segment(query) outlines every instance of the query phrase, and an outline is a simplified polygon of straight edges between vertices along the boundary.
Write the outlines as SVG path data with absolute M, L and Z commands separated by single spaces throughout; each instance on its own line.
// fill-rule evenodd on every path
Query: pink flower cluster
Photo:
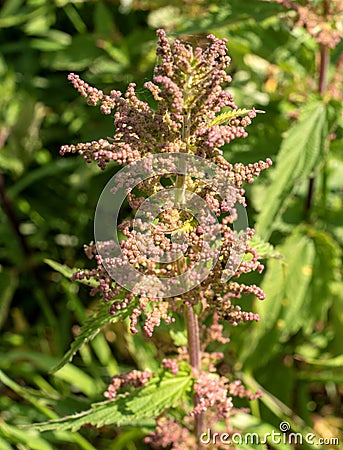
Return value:
M 114 399 L 117 395 L 117 390 L 127 388 L 130 386 L 137 388 L 144 386 L 149 380 L 152 376 L 152 373 L 148 370 L 142 371 L 134 370 L 125 374 L 117 375 L 113 377 L 111 382 L 104 394 L 105 397 L 109 399 Z
M 194 386 L 195 395 L 198 395 L 200 400 L 198 404 L 190 413 L 191 416 L 207 411 L 207 409 L 215 407 L 218 419 L 223 418 L 227 418 L 233 408 L 232 398 L 227 395 L 228 391 L 226 386 L 228 379 L 224 377 L 220 377 L 216 374 L 205 372 L 200 372 L 197 377 Z
M 301 27 L 306 27 L 308 32 L 317 42 L 330 48 L 335 48 L 343 38 L 342 16 L 343 14 L 343 0 L 329 0 L 325 1 L 305 0 L 304 5 L 299 2 L 291 0 L 266 0 L 269 1 L 273 1 L 284 5 L 287 9 L 292 10 L 297 12 L 297 20 L 294 26 Z
M 226 39 L 217 39 L 212 35 L 208 36 L 210 44 L 204 51 L 199 47 L 193 51 L 192 47 L 183 44 L 176 40 L 172 49 L 163 30 L 158 30 L 159 42 L 157 53 L 161 58 L 161 64 L 156 67 L 153 82 L 146 82 L 145 87 L 150 90 L 158 105 L 155 111 L 146 103 L 137 98 L 134 84 L 130 83 L 124 96 L 118 91 L 112 90 L 108 96 L 100 90 L 91 86 L 74 73 L 69 74 L 68 78 L 81 95 L 87 98 L 90 105 L 100 104 L 102 113 L 109 114 L 115 109 L 114 119 L 115 133 L 110 142 L 106 139 L 73 145 L 65 145 L 61 147 L 61 154 L 79 152 L 89 163 L 94 159 L 103 170 L 110 161 L 124 165 L 149 154 L 165 152 L 188 152 L 210 159 L 215 163 L 223 164 L 226 169 L 241 176 L 241 181 L 248 179 L 250 183 L 253 177 L 271 164 L 270 159 L 265 163 L 261 161 L 254 166 L 250 165 L 244 169 L 240 166 L 234 169 L 226 163 L 219 148 L 234 139 L 247 136 L 245 128 L 257 114 L 253 109 L 246 116 L 233 118 L 225 125 L 213 125 L 209 124 L 224 107 L 237 109 L 229 92 L 223 89 L 222 85 L 231 81 L 225 70 L 230 65 L 230 59 L 227 55 Z
M 245 205 L 243 183 L 250 183 L 273 163 L 269 159 L 249 164 L 232 164 L 225 159 L 221 147 L 234 139 L 247 137 L 246 128 L 257 114 L 254 109 L 240 116 L 231 94 L 225 87 L 232 80 L 226 71 L 230 63 L 225 40 L 209 35 L 206 48 L 194 48 L 177 40 L 171 46 L 163 30 L 157 30 L 159 40 L 157 54 L 161 63 L 155 68 L 153 81 L 145 83 L 158 105 L 155 110 L 137 97 L 134 84 L 130 84 L 124 96 L 120 91 L 111 91 L 109 96 L 90 86 L 74 74 L 69 74 L 69 79 L 82 96 L 86 97 L 90 105 L 100 104 L 101 111 L 106 114 L 114 113 L 114 134 L 112 138 L 61 147 L 62 154 L 79 152 L 87 162 L 96 161 L 102 170 L 111 162 L 126 165 L 154 154 L 186 153 L 213 162 L 224 174 L 226 197 L 222 198 L 215 184 L 209 185 L 204 177 L 196 179 L 196 170 L 190 176 L 182 175 L 184 189 L 195 194 L 208 206 L 210 213 L 199 213 L 197 219 L 175 207 L 166 208 L 151 224 L 139 223 L 129 218 L 118 227 L 124 238 L 114 245 L 120 249 L 123 261 L 111 257 L 111 242 L 98 242 L 86 248 L 87 257 L 96 261 L 97 267 L 91 270 L 83 269 L 74 274 L 74 279 L 97 281 L 91 293 L 99 293 L 109 305 L 110 315 L 125 309 L 130 309 L 130 331 L 136 334 L 140 326 L 150 339 L 161 322 L 171 323 L 175 321 L 174 313 L 194 305 L 201 307 L 201 319 L 212 317 L 212 324 L 203 330 L 205 338 L 201 351 L 202 368 L 195 373 L 194 391 L 199 400 L 194 408 L 181 424 L 168 417 L 159 417 L 156 430 L 145 439 L 153 448 L 170 446 L 176 450 L 198 448 L 191 431 L 193 424 L 191 418 L 207 411 L 208 424 L 221 418 L 226 422 L 235 411 L 231 396 L 254 398 L 258 396 L 247 391 L 241 383 L 217 374 L 217 362 L 223 358 L 222 352 L 207 352 L 207 345 L 215 340 L 223 344 L 230 340 L 222 334 L 224 320 L 235 326 L 242 322 L 259 321 L 258 315 L 244 310 L 235 302 L 245 295 L 253 295 L 261 301 L 266 296 L 256 284 L 247 285 L 238 281 L 240 276 L 255 270 L 262 272 L 263 266 L 255 249 L 249 244 L 255 230 L 248 228 L 243 235 L 238 237 L 232 226 L 237 217 L 236 202 Z M 178 296 L 164 296 L 163 288 L 155 287 L 156 295 L 145 295 L 126 291 L 113 280 L 105 268 L 127 263 L 142 274 L 157 275 L 164 279 L 181 275 L 201 261 L 206 264 L 214 258 L 214 250 L 205 239 L 206 233 L 216 228 L 222 239 L 216 262 L 205 280 L 196 273 L 192 275 L 197 282 L 193 288 Z M 159 176 L 150 167 L 152 176 L 136 185 L 138 193 L 125 188 L 131 208 L 136 211 L 147 197 L 164 189 Z M 132 371 L 128 374 L 115 376 L 105 393 L 106 398 L 115 398 L 118 390 L 128 386 L 141 387 L 151 378 L 151 372 Z M 189 361 L 188 349 L 180 348 L 177 358 L 163 358 L 162 366 L 174 375 L 178 373 L 180 362 Z M 152 247 L 142 252 L 139 239 L 150 229 Z M 170 230 L 181 230 L 187 237 L 187 245 L 172 240 Z M 180 261 L 170 257 L 162 261 L 154 257 L 165 253 L 172 255 L 182 251 Z M 223 108 L 233 116 L 226 121 L 217 120 Z M 180 176 L 173 171 L 168 181 L 175 187 Z M 130 165 L 130 180 L 135 181 L 135 171 Z M 118 178 L 118 189 L 125 187 Z M 229 281 L 223 282 L 223 274 L 229 277 Z M 145 158 L 148 170 L 151 161 Z M 165 164 L 173 164 L 166 159 Z
M 183 426 L 175 420 L 164 416 L 157 419 L 156 431 L 152 432 L 145 438 L 145 442 L 149 444 L 153 449 L 170 448 L 173 450 L 196 450 L 198 447 L 195 437 L 189 429 Z

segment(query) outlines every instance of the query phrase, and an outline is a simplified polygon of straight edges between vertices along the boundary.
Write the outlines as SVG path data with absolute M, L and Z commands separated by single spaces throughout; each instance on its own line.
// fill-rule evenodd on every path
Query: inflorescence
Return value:
M 256 270 L 260 272 L 264 269 L 257 253 L 249 243 L 254 234 L 254 229 L 247 229 L 244 239 L 237 242 L 232 226 L 235 212 L 232 206 L 236 200 L 245 206 L 243 183 L 249 183 L 272 164 L 270 159 L 246 165 L 232 164 L 225 159 L 221 147 L 235 139 L 247 137 L 246 128 L 257 114 L 254 109 L 240 113 L 229 91 L 225 89 L 231 78 L 226 71 L 231 61 L 227 53 L 226 40 L 209 35 L 207 48 L 194 48 L 176 39 L 171 46 L 163 30 L 157 30 L 159 40 L 157 54 L 161 63 L 155 67 L 153 81 L 144 84 L 151 93 L 157 105 L 156 110 L 137 98 L 134 83 L 129 84 L 126 94 L 113 90 L 107 95 L 80 79 L 78 75 L 71 73 L 68 78 L 90 105 L 99 105 L 104 114 L 114 113 L 115 132 L 112 138 L 73 145 L 62 145 L 61 154 L 79 152 L 87 162 L 96 161 L 102 170 L 111 162 L 124 166 L 145 157 L 161 153 L 188 153 L 212 162 L 224 172 L 235 193 L 230 205 L 221 199 L 215 189 L 204 181 L 185 176 L 183 181 L 185 188 L 201 196 L 218 219 L 222 240 L 218 261 L 207 278 L 194 288 L 177 297 L 164 298 L 139 295 L 123 290 L 106 271 L 96 246 L 92 244 L 86 248 L 86 255 L 97 262 L 97 267 L 91 270 L 79 270 L 73 277 L 78 280 L 95 279 L 97 283 L 91 294 L 100 293 L 108 304 L 110 313 L 115 314 L 124 309 L 130 309 L 131 332 L 136 333 L 140 324 L 149 338 L 162 321 L 170 323 L 175 320 L 175 312 L 182 312 L 185 305 L 201 305 L 202 317 L 212 316 L 212 326 L 207 329 L 209 341 L 227 342 L 228 338 L 223 338 L 221 321 L 227 321 L 236 327 L 240 322 L 259 321 L 258 314 L 244 311 L 235 301 L 245 295 L 252 294 L 262 301 L 266 296 L 257 285 L 247 285 L 239 282 L 240 275 Z M 174 249 L 178 245 L 172 242 L 167 230 L 182 228 L 188 239 L 182 265 L 175 262 L 155 263 L 140 251 L 133 228 L 133 220 L 128 219 L 118 227 L 124 237 L 119 243 L 125 259 L 139 271 L 164 277 L 174 276 L 195 264 L 204 245 L 204 229 L 193 219 L 174 208 L 163 212 L 151 229 L 155 248 L 165 251 Z M 197 415 L 209 409 L 208 418 L 229 420 L 234 411 L 231 396 L 255 398 L 253 394 L 245 390 L 241 383 L 216 374 L 216 363 L 224 355 L 207 353 L 204 346 L 202 352 L 203 369 L 195 375 L 194 389 L 201 401 L 189 415 Z M 172 445 L 173 450 L 179 448 L 180 442 L 188 443 L 187 449 L 196 447 L 194 439 L 189 432 L 187 418 L 183 426 L 162 416 L 158 421 L 157 430 L 146 439 L 152 445 Z M 123 386 L 141 387 L 150 377 L 149 373 L 134 371 L 130 375 L 115 377 L 105 394 L 109 398 L 114 398 Z M 164 188 L 159 177 L 153 177 L 139 185 L 140 194 L 128 192 L 128 202 L 135 212 L 147 196 Z M 187 350 L 182 348 L 177 358 L 165 358 L 162 362 L 163 368 L 177 374 L 179 362 L 187 359 Z M 234 260 L 233 251 L 238 245 L 245 257 L 238 263 Z M 231 279 L 224 284 L 221 279 L 224 268 L 229 266 Z M 227 120 L 216 120 L 222 112 Z M 175 187 L 175 177 L 171 176 L 169 182 Z

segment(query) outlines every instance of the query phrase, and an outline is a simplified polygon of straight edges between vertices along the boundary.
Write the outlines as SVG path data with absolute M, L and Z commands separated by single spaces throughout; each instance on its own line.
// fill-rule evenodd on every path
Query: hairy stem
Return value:
M 329 47 L 325 45 L 322 44 L 320 47 L 320 63 L 319 72 L 318 87 L 318 91 L 320 95 L 324 95 L 327 85 L 327 75 L 329 64 Z
M 194 311 L 191 305 L 186 305 L 185 316 L 187 331 L 188 348 L 190 363 L 193 368 L 197 371 L 200 370 L 201 364 L 200 337 L 199 333 L 199 329 L 198 316 Z M 203 412 L 195 415 L 195 432 L 198 439 L 199 439 L 204 430 L 205 426 L 205 417 Z M 194 405 L 195 407 L 199 404 L 200 400 L 199 396 L 196 394 L 194 394 Z
M 194 311 L 192 305 L 185 305 L 185 320 L 187 332 L 188 351 L 190 364 L 192 368 L 198 371 L 201 366 L 201 360 L 200 341 L 198 317 Z M 186 175 L 178 175 L 176 180 L 175 187 L 180 189 L 180 194 L 177 199 L 178 206 L 181 207 L 185 202 L 185 198 L 184 194 L 186 187 Z M 198 439 L 203 432 L 205 420 L 204 413 L 195 414 L 195 432 Z M 186 269 L 186 259 L 181 257 L 177 262 L 178 270 L 179 274 L 184 273 Z M 198 395 L 194 394 L 194 408 L 199 404 L 200 400 Z

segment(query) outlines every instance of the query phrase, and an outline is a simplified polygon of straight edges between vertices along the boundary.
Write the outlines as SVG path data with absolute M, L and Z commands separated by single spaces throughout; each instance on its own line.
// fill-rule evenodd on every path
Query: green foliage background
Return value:
M 73 70 L 98 88 L 124 90 L 130 81 L 136 81 L 142 100 L 152 100 L 141 86 L 151 77 L 155 59 L 156 28 L 163 27 L 172 35 L 197 43 L 209 32 L 228 39 L 233 81 L 230 88 L 239 107 L 263 109 L 249 129 L 249 139 L 236 141 L 225 148 L 225 155 L 230 161 L 248 163 L 271 156 L 276 165 L 247 190 L 250 226 L 256 226 L 259 237 L 272 243 L 280 257 L 267 259 L 265 275 L 248 275 L 249 282 L 261 283 L 268 297 L 264 302 L 245 301 L 262 317 L 261 322 L 228 330 L 231 337 L 230 352 L 225 355 L 225 363 L 252 389 L 262 387 L 266 392 L 262 400 L 251 402 L 252 415 L 236 418 L 238 427 L 265 432 L 277 428 L 281 420 L 288 420 L 296 431 L 312 430 L 324 437 L 342 437 L 342 370 L 343 314 L 342 255 L 343 237 L 343 134 L 342 105 L 317 95 L 318 46 L 304 29 L 291 29 L 289 18 L 280 5 L 256 0 L 204 1 L 186 2 L 126 1 L 6 0 L 0 10 L 0 171 L 1 177 L 0 244 L 0 449 L 147 449 L 142 439 L 153 424 L 151 419 L 189 389 L 188 374 L 182 374 L 173 388 L 169 379 L 162 379 L 171 394 L 167 401 L 146 392 L 150 408 L 126 423 L 113 406 L 113 421 L 101 421 L 102 428 L 88 427 L 72 433 L 68 427 L 44 432 L 24 429 L 19 425 L 56 419 L 89 409 L 91 403 L 104 401 L 103 393 L 112 375 L 135 368 L 157 370 L 156 349 L 184 340 L 183 331 L 162 326 L 151 341 L 129 334 L 125 316 L 112 323 L 98 300 L 90 297 L 88 287 L 70 281 L 71 268 L 87 265 L 82 246 L 92 240 L 93 216 L 99 193 L 116 168 L 112 166 L 102 172 L 76 157 L 61 158 L 58 153 L 61 144 L 98 139 L 112 134 L 112 119 L 85 105 L 65 78 Z M 309 176 L 315 177 L 313 202 L 310 209 L 305 208 Z M 329 78 L 333 76 L 334 66 L 343 50 L 343 42 L 330 55 Z M 327 134 L 336 133 L 336 140 L 327 141 Z M 59 364 L 76 336 L 72 349 Z M 100 305 L 98 313 L 85 320 Z M 112 423 L 126 425 L 119 430 Z M 78 349 L 72 363 L 67 362 Z

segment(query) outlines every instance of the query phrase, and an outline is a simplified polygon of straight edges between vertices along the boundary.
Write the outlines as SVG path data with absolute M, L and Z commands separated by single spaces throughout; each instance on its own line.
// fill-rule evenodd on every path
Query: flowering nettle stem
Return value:
M 61 147 L 61 154 L 78 152 L 89 162 L 95 161 L 103 170 L 110 161 L 128 167 L 126 175 L 133 184 L 125 191 L 133 215 L 117 226 L 123 237 L 114 244 L 104 240 L 85 249 L 88 257 L 96 259 L 97 267 L 91 270 L 80 270 L 73 277 L 77 279 L 92 278 L 98 283 L 92 290 L 92 294 L 99 292 L 108 303 L 110 314 L 117 314 L 122 310 L 130 310 L 130 331 L 137 334 L 140 325 L 147 337 L 151 337 L 162 320 L 169 324 L 175 321 L 178 313 L 184 314 L 187 331 L 187 349 L 181 346 L 177 357 L 162 359 L 162 367 L 176 376 L 180 363 L 189 363 L 194 379 L 192 398 L 193 405 L 183 404 L 184 418 L 178 421 L 179 414 L 166 413 L 157 419 L 157 429 L 146 438 L 153 448 L 170 446 L 174 449 L 198 449 L 199 437 L 206 426 L 214 430 L 218 421 L 224 422 L 228 431 L 232 430 L 230 419 L 234 412 L 232 396 L 256 398 L 255 394 L 245 390 L 241 383 L 218 374 L 216 365 L 224 356 L 218 352 L 207 352 L 207 346 L 214 341 L 225 343 L 229 340 L 222 335 L 224 321 L 236 327 L 240 322 L 259 321 L 258 315 L 244 310 L 236 302 L 245 295 L 252 294 L 262 301 L 266 296 L 258 286 L 239 283 L 239 276 L 255 270 L 261 272 L 263 267 L 255 250 L 249 243 L 255 231 L 247 227 L 242 239 L 238 239 L 234 224 L 237 217 L 236 205 L 245 206 L 243 183 L 252 183 L 255 177 L 272 164 L 270 159 L 245 165 L 238 163 L 233 165 L 224 158 L 222 147 L 235 139 L 247 137 L 246 128 L 257 114 L 255 109 L 246 110 L 237 108 L 229 91 L 224 88 L 232 79 L 226 72 L 230 62 L 225 41 L 209 34 L 206 48 L 194 48 L 176 39 L 171 46 L 163 30 L 157 30 L 159 40 L 157 53 L 161 61 L 155 68 L 153 81 L 145 83 L 158 105 L 155 110 L 147 103 L 137 98 L 134 84 L 130 84 L 125 94 L 112 90 L 109 95 L 89 85 L 73 73 L 68 78 L 92 106 L 99 103 L 103 113 L 109 114 L 114 110 L 115 131 L 112 138 Z M 120 267 L 135 270 L 134 275 L 145 276 L 141 291 L 124 289 L 112 276 L 111 268 Z M 114 398 L 118 389 L 129 384 L 135 387 L 143 385 L 151 376 L 150 372 L 136 372 L 124 377 L 116 377 L 105 396 Z M 135 218 L 150 198 L 161 200 L 151 204 L 159 207 L 147 222 Z M 135 183 L 139 163 L 151 175 Z M 182 278 L 182 293 L 174 295 L 168 288 Z M 168 168 L 167 174 L 156 172 L 153 166 L 156 156 L 164 168 Z M 193 267 L 209 268 L 205 277 Z M 202 311 L 200 320 L 208 320 L 206 328 L 199 320 L 198 309 Z M 191 159 L 179 158 L 176 164 L 174 154 L 181 154 Z M 223 282 L 222 276 L 224 271 L 231 277 Z M 120 258 L 110 253 L 114 249 L 120 252 Z M 120 180 L 113 189 L 124 186 Z M 130 270 L 123 270 L 121 275 L 125 277 Z M 142 245 L 147 235 L 149 245 Z M 221 175 L 211 178 L 213 172 Z

